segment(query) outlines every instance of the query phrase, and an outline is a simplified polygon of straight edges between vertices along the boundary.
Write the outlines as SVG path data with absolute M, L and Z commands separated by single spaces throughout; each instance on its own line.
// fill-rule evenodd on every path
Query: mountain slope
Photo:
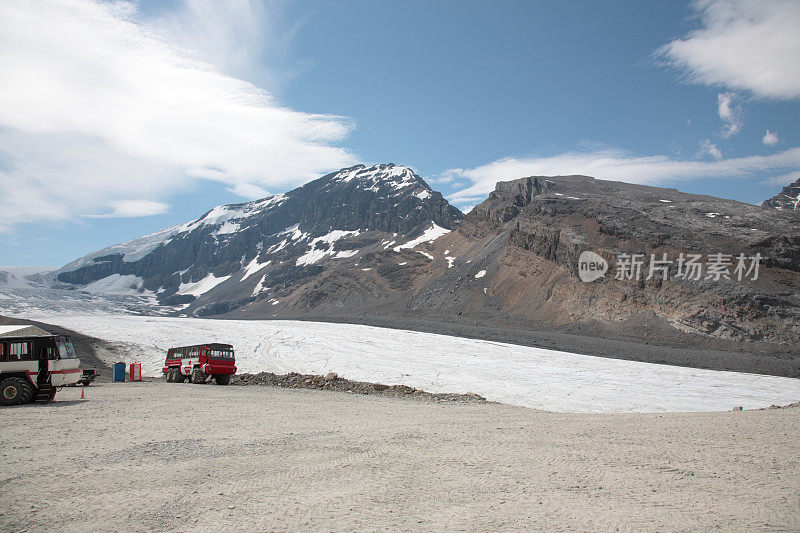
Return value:
M 412 307 L 442 314 L 455 313 L 511 318 L 523 324 L 537 322 L 605 336 L 633 338 L 655 342 L 703 345 L 703 338 L 721 341 L 714 346 L 740 346 L 745 340 L 753 350 L 768 345 L 792 346 L 800 340 L 800 228 L 793 213 L 774 213 L 751 205 L 712 197 L 687 194 L 672 190 L 595 179 L 583 176 L 533 177 L 500 183 L 487 200 L 473 209 L 455 231 L 436 242 L 436 250 L 450 249 L 453 267 L 434 277 L 414 296 Z M 676 258 L 699 253 L 706 264 L 710 254 L 730 254 L 729 279 L 708 279 L 707 263 L 700 279 L 678 279 Z M 610 265 L 605 277 L 589 284 L 579 280 L 578 260 L 583 251 L 594 251 Z M 762 255 L 758 280 L 737 280 L 734 270 L 738 254 Z M 643 254 L 640 279 L 615 280 L 621 253 Z M 671 260 L 665 281 L 661 271 L 648 280 L 651 255 Z M 457 300 L 440 298 L 446 292 L 460 295 Z

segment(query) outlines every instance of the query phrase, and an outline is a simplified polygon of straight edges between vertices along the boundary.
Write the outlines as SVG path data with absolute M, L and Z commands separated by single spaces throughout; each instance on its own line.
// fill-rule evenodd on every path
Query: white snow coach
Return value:
M 0 326 L 0 405 L 16 405 L 25 403 L 40 402 L 46 403 L 52 401 L 58 387 L 79 382 L 82 375 L 80 364 L 70 337 L 65 335 L 54 335 L 35 326 L 29 325 Z

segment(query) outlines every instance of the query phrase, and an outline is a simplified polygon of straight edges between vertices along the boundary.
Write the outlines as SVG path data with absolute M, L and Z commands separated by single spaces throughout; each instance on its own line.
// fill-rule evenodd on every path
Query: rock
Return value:
M 378 383 L 374 383 L 373 386 L 374 390 L 379 391 L 383 391 L 389 388 L 387 385 L 382 384 Z
M 737 406 L 732 409 L 732 411 L 743 411 L 743 407 L 741 406 Z
M 324 376 L 324 380 L 328 382 L 334 381 L 338 378 L 338 374 L 334 372 L 329 372 Z

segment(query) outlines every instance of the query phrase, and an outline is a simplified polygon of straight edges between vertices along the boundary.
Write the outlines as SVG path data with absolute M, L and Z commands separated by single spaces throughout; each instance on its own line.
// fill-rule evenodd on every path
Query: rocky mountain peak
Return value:
M 795 182 L 788 185 L 778 194 L 762 203 L 762 207 L 772 208 L 778 210 L 795 211 L 800 212 L 800 177 Z
M 384 196 L 399 196 L 410 193 L 415 194 L 422 194 L 425 198 L 433 191 L 411 168 L 401 165 L 390 163 L 372 165 L 368 167 L 362 164 L 356 165 L 325 176 L 319 180 L 326 183 L 326 189 L 338 185 L 358 188 L 380 194 Z

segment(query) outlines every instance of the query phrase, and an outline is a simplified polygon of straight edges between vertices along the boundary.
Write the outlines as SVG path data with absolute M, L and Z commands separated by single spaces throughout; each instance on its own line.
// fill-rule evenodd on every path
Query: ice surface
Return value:
M 47 275 L 56 270 L 55 267 L 17 266 L 0 266 L 0 288 L 9 289 L 22 289 L 39 286 Z
M 131 360 L 141 360 L 145 375 L 158 375 L 168 347 L 210 342 L 233 343 L 240 372 L 272 371 L 277 373 L 296 372 L 322 374 L 332 371 L 351 379 L 392 384 L 403 384 L 434 392 L 474 392 L 494 401 L 554 411 L 575 412 L 645 412 L 730 410 L 735 407 L 758 408 L 774 404 L 783 405 L 800 400 L 800 379 L 688 368 L 612 359 L 502 343 L 367 326 L 296 321 L 248 321 L 132 316 L 54 314 L 47 316 L 27 316 L 129 346 Z

